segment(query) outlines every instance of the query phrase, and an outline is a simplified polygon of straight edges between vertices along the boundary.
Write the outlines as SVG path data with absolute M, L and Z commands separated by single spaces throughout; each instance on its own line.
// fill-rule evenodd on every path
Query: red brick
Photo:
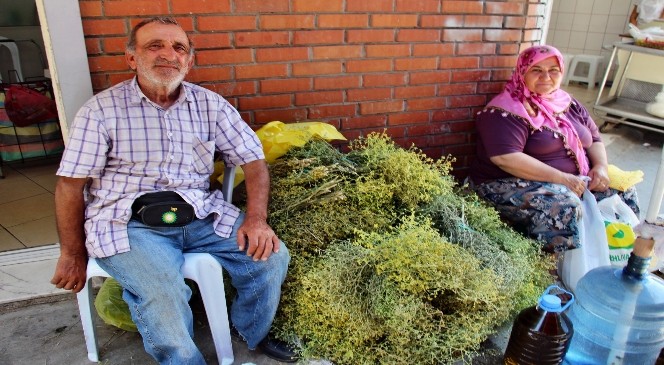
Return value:
M 464 22 L 464 27 L 473 28 L 503 28 L 503 16 L 473 15 L 466 15 Z
M 482 67 L 487 68 L 512 67 L 516 65 L 516 56 L 487 56 L 482 58 Z
M 428 56 L 446 56 L 454 54 L 454 44 L 450 43 L 434 43 L 430 44 L 417 44 L 413 45 L 413 56 L 417 57 Z
M 127 36 L 127 31 L 125 21 L 121 19 L 105 19 L 93 20 L 83 19 L 82 24 L 83 31 L 86 36 L 97 35 L 120 35 Z
M 88 61 L 91 72 L 110 71 L 124 71 L 129 69 L 129 67 L 124 56 L 125 55 L 118 55 L 116 56 L 98 56 L 88 57 Z
M 132 78 L 136 75 L 132 72 L 123 72 L 121 73 L 117 73 L 109 74 L 108 77 L 110 84 L 109 86 L 114 85 L 116 84 Z
M 293 76 L 320 75 L 327 75 L 340 74 L 342 71 L 342 63 L 338 61 L 316 61 L 314 62 L 296 63 L 292 65 L 292 72 Z
M 529 3 L 527 6 L 527 15 L 532 16 L 542 16 L 545 14 L 546 4 L 542 3 L 538 3 L 532 2 L 534 3 Z
M 403 12 L 407 13 L 411 12 L 420 13 L 433 12 L 435 13 L 440 11 L 440 0 L 396 0 L 396 12 Z
M 458 70 L 452 73 L 452 78 L 451 82 L 455 83 L 466 82 L 471 82 L 486 81 L 490 80 L 490 71 L 485 69 L 478 70 Z
M 362 0 L 353 0 L 351 1 L 347 1 L 346 8 L 346 12 L 390 12 L 394 10 L 393 5 L 393 0 L 372 0 L 368 1 Z
M 102 45 L 103 49 L 106 54 L 121 53 L 125 53 L 126 47 L 127 37 L 107 37 L 102 39 Z
M 231 67 L 196 67 L 189 71 L 186 79 L 191 82 L 196 83 L 206 81 L 232 80 Z
M 293 35 L 293 44 L 297 45 L 320 44 L 342 44 L 344 37 L 344 30 L 316 30 L 314 31 L 295 31 Z
M 490 54 L 492 55 L 496 53 L 496 43 L 460 43 L 457 47 L 457 55 L 481 55 Z
M 257 96 L 253 96 L 245 98 L 239 98 L 239 109 L 246 110 L 281 108 L 286 107 L 292 105 L 292 99 L 291 95 L 282 94 L 282 95 Z
M 484 106 L 486 103 L 486 97 L 481 95 L 463 95 L 459 96 L 448 96 L 448 108 L 454 108 L 472 106 Z
M 193 17 L 191 16 L 181 17 L 183 16 L 176 16 L 174 17 L 176 21 L 185 32 L 189 33 L 193 31 L 194 30 L 193 21 Z M 133 24 L 133 19 L 132 22 Z
M 396 38 L 398 42 L 424 42 L 439 41 L 441 38 L 441 32 L 436 29 L 403 29 L 399 30 Z
M 507 69 L 495 70 L 491 71 L 492 76 L 491 80 L 494 81 L 502 81 L 510 79 L 513 72 L 513 68 L 509 69 Z
M 185 14 L 217 13 L 229 13 L 231 9 L 230 4 L 230 0 L 198 0 L 194 1 L 188 0 L 171 0 L 172 12 L 174 14 L 182 13 Z
M 366 87 L 395 86 L 403 85 L 407 84 L 407 73 L 389 73 L 391 74 L 369 75 L 363 75 L 363 86 Z
M 509 28 L 522 29 L 526 26 L 526 17 L 508 16 L 509 17 L 505 17 L 505 28 Z
M 476 127 L 474 121 L 456 121 L 458 122 L 449 123 L 445 123 L 445 124 L 447 128 L 447 132 L 455 133 L 470 132 L 474 132 Z
M 102 6 L 101 1 L 79 1 L 79 10 L 82 17 L 94 17 L 102 15 Z
M 445 13 L 475 14 L 480 14 L 483 10 L 483 5 L 484 1 L 453 1 L 447 0 L 442 2 L 442 12 Z
M 412 126 L 408 128 L 408 136 L 429 135 L 437 135 L 450 133 L 450 128 L 449 123 L 443 122 L 431 122 L 425 125 Z M 426 113 L 428 119 L 426 120 L 429 121 L 429 113 Z
M 89 55 L 94 55 L 102 53 L 101 48 L 102 50 L 101 45 L 100 38 L 85 38 L 86 52 Z
M 441 58 L 440 63 L 440 69 L 455 69 L 464 68 L 462 69 L 479 68 L 479 57 L 446 57 L 445 58 Z
M 360 104 L 360 112 L 362 115 L 373 114 L 391 113 L 403 111 L 404 109 L 404 105 L 403 101 L 398 100 L 396 101 L 372 102 L 368 103 L 364 103 Z
M 483 31 L 480 29 L 443 29 L 442 34 L 442 40 L 445 42 L 456 42 L 460 43 L 465 42 L 479 42 L 484 40 L 482 39 Z
M 189 36 L 194 45 L 196 50 L 206 49 L 221 48 L 229 48 L 231 45 L 230 35 L 227 33 L 210 33 L 202 34 L 198 33 L 196 34 L 190 34 Z
M 305 91 L 312 90 L 312 78 L 290 78 L 286 79 L 278 79 L 260 80 L 260 92 L 264 94 L 275 93 L 286 93 L 300 91 Z
M 108 76 L 110 76 L 109 75 L 105 73 L 103 74 L 91 74 L 91 82 L 93 90 L 95 93 L 102 90 L 106 89 L 111 86 Z
M 302 109 L 291 108 L 287 109 L 278 109 L 263 111 L 254 111 L 255 118 L 255 122 L 264 124 L 271 121 L 281 121 L 286 123 L 291 122 L 307 120 L 308 118 L 308 113 L 307 109 Z
M 410 77 L 410 85 L 429 84 L 450 83 L 450 71 L 432 71 L 430 72 L 422 72 L 412 73 Z
M 234 5 L 235 13 L 241 13 L 245 12 L 252 13 L 264 13 L 287 12 L 289 11 L 289 6 L 290 0 L 272 0 L 268 1 L 262 0 L 232 0 Z
M 436 87 L 433 85 L 425 85 L 423 86 L 414 86 L 398 87 L 394 89 L 394 99 L 408 99 L 415 98 L 436 96 Z
M 264 46 L 287 45 L 289 44 L 289 36 L 288 32 L 279 32 L 274 31 L 270 32 L 243 32 L 235 34 L 235 43 L 237 47 L 247 47 Z
M 405 58 L 403 59 L 396 59 L 395 62 L 394 68 L 396 71 L 407 70 L 435 70 L 438 65 L 438 58 Z
M 498 54 L 505 55 L 517 55 L 519 52 L 519 45 L 514 43 L 509 44 L 505 44 L 499 43 L 501 44 L 498 44 L 499 49 Z
M 166 0 L 117 0 L 113 1 L 103 1 L 103 11 L 105 16 L 135 16 L 158 15 L 169 14 L 168 1 Z
M 229 64 L 253 63 L 253 53 L 251 49 L 226 49 L 224 50 L 206 50 L 197 52 L 196 57 L 196 65 Z
M 407 111 L 424 110 L 434 110 L 441 109 L 446 107 L 446 102 L 445 98 L 437 97 L 430 98 L 423 98 L 407 100 Z
M 203 85 L 205 87 L 225 97 L 236 96 L 240 96 L 255 95 L 257 91 L 256 88 L 256 82 L 252 81 L 239 82 L 231 81 L 230 82 L 222 83 L 207 84 Z
M 478 86 L 477 92 L 480 94 L 496 94 L 502 91 L 503 89 L 503 83 L 493 82 L 482 82 L 484 83 L 479 83 Z
M 241 79 L 264 78 L 285 77 L 288 73 L 287 65 L 279 64 L 262 64 L 260 65 L 243 65 L 235 67 L 235 74 L 236 78 Z
M 418 26 L 418 15 L 412 14 L 375 14 L 371 16 L 371 24 L 372 28 L 410 28 Z
M 319 106 L 315 105 L 308 108 L 308 112 L 309 118 L 313 119 L 334 117 L 338 117 L 355 116 L 356 105 L 345 105 L 323 106 Z
M 463 120 L 467 120 L 471 118 L 470 112 L 468 108 L 456 109 L 447 108 L 443 109 L 440 109 L 433 112 L 432 117 L 432 122 L 452 121 Z
M 318 17 L 318 27 L 321 28 L 366 28 L 369 23 L 369 16 L 366 14 L 319 14 Z
M 264 30 L 298 29 L 310 29 L 315 28 L 315 15 L 290 15 L 280 14 L 278 15 L 261 15 L 259 19 L 260 28 Z
M 351 60 L 347 61 L 346 66 L 346 72 L 350 73 L 363 72 L 386 72 L 392 70 L 392 59 L 371 59 L 369 60 Z
M 308 48 L 304 47 L 289 47 L 288 49 L 280 48 L 270 48 L 256 49 L 256 61 L 260 63 L 265 62 L 294 61 L 300 61 L 309 59 L 309 53 Z
M 463 26 L 464 19 L 463 15 L 422 15 L 420 22 L 422 28 L 459 28 Z
M 484 40 L 490 42 L 504 42 L 519 41 L 521 40 L 522 30 L 514 30 L 492 29 L 488 29 L 484 31 Z
M 525 19 L 525 24 L 524 28 L 529 29 L 533 28 L 537 28 L 537 26 L 539 23 L 539 17 L 529 17 Z
M 291 0 L 292 6 L 292 10 L 295 12 L 306 12 L 323 13 L 338 12 L 342 12 L 343 8 L 343 0 Z
M 317 90 L 340 89 L 344 89 L 355 88 L 360 87 L 361 81 L 360 76 L 336 76 L 334 77 L 318 77 L 314 79 L 314 89 Z
M 476 83 L 457 83 L 455 84 L 448 84 L 440 85 L 438 91 L 437 96 L 463 95 L 466 94 L 475 94 Z M 453 77 L 455 76 L 453 73 Z
M 242 16 L 234 15 L 232 16 L 198 16 L 197 29 L 204 32 L 209 31 L 224 31 L 247 30 L 257 30 L 257 16 Z
M 387 116 L 383 115 L 369 115 L 371 116 L 366 116 L 349 118 L 342 122 L 343 129 L 351 129 L 373 127 L 379 127 L 387 125 Z
M 523 34 L 523 41 L 526 42 L 536 42 L 541 39 L 542 34 L 542 30 L 540 29 L 536 29 L 532 30 L 525 30 Z
M 342 103 L 344 98 L 343 91 L 339 90 L 337 91 L 324 91 L 320 92 L 298 93 L 295 96 L 295 106 L 306 106 L 328 104 L 338 104 Z
M 393 42 L 395 39 L 395 31 L 391 30 L 379 30 L 370 29 L 366 30 L 347 30 L 347 43 L 376 43 Z
M 409 113 L 390 114 L 388 117 L 388 125 L 392 126 L 397 125 L 402 125 L 421 124 L 428 123 L 430 119 L 429 112 L 407 112 Z M 409 133 L 407 134 L 412 137 L 413 136 L 410 132 L 410 126 L 408 129 Z
M 391 88 L 364 88 L 362 89 L 352 89 L 347 91 L 348 99 L 349 102 L 367 101 L 374 100 L 386 100 L 391 99 Z
M 385 45 L 366 45 L 366 56 L 372 58 L 400 57 L 409 56 L 411 55 L 411 49 L 410 45 L 406 44 L 389 44 Z
M 354 58 L 358 58 L 362 56 L 362 47 L 358 45 L 341 45 L 337 46 L 323 46 L 313 47 L 313 59 L 337 59 Z

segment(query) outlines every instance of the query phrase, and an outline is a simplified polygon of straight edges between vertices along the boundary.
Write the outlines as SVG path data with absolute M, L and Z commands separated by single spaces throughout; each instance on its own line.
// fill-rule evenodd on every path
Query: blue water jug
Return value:
M 558 365 L 562 362 L 574 331 L 571 322 L 563 312 L 571 305 L 574 300 L 572 293 L 565 291 L 557 286 L 553 285 L 548 287 L 538 301 L 538 305 L 522 310 L 515 319 L 503 360 L 505 365 Z M 553 294 L 554 290 L 571 298 L 564 306 L 560 297 Z
M 622 269 L 606 266 L 594 269 L 584 275 L 579 281 L 576 288 L 576 301 L 571 307 L 568 315 L 573 324 L 575 331 L 565 358 L 565 364 L 577 365 L 592 364 L 626 364 L 651 365 L 655 363 L 664 343 L 664 280 L 648 272 L 653 241 L 638 238 L 626 266 Z M 639 248 L 644 246 L 643 241 L 647 241 L 645 249 Z

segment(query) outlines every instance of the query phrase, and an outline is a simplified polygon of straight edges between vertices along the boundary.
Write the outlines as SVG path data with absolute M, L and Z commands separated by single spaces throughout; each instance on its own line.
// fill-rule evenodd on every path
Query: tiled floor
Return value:
M 0 252 L 55 244 L 58 242 L 54 212 L 54 193 L 56 178 L 55 174 L 60 159 L 56 157 L 50 157 L 45 159 L 34 159 L 19 163 L 2 164 L 2 170 L 4 177 L 0 182 Z

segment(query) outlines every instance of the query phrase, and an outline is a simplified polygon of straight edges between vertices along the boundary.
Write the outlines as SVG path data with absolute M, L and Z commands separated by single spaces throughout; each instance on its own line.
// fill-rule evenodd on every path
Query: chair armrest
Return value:
M 224 198 L 228 203 L 232 202 L 232 198 L 234 186 L 235 175 L 235 171 L 236 167 L 225 167 L 223 177 L 222 188 L 221 188 Z

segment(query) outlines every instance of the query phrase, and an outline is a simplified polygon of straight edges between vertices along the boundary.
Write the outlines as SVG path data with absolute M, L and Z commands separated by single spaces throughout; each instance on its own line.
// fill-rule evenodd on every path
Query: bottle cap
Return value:
M 555 295 L 545 294 L 540 297 L 539 304 L 540 308 L 548 312 L 562 312 L 562 304 L 561 306 L 562 301 L 559 297 Z

